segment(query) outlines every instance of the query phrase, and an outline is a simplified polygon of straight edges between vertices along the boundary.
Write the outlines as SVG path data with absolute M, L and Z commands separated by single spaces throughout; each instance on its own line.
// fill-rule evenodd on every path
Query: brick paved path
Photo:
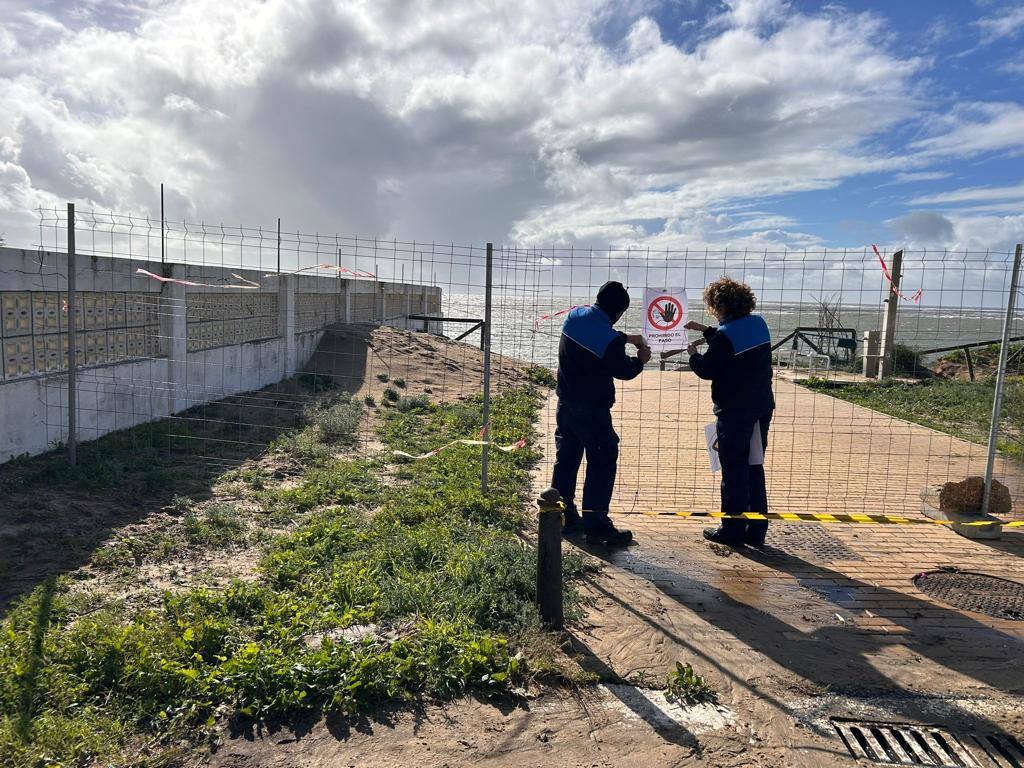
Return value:
M 920 512 L 922 488 L 985 473 L 985 447 L 809 390 L 784 379 L 775 380 L 777 406 L 767 458 L 770 507 L 778 512 L 851 512 L 913 514 Z M 710 473 L 703 432 L 704 425 L 713 422 L 709 386 L 690 373 L 647 371 L 634 381 L 621 385 L 614 418 L 622 443 L 615 503 L 618 511 L 717 510 L 718 499 L 717 479 Z M 996 476 L 1008 485 L 1018 503 L 1024 504 L 1024 474 L 1018 464 L 999 460 Z M 554 397 L 550 399 L 539 426 L 549 440 L 554 431 Z M 540 474 L 551 476 L 549 462 Z
M 582 589 L 592 600 L 584 620 L 569 629 L 577 649 L 599 669 L 661 681 L 677 661 L 687 661 L 713 682 L 722 703 L 736 715 L 733 724 L 701 737 L 708 765 L 825 766 L 853 764 L 828 721 L 833 717 L 948 724 L 958 729 L 1024 735 L 1024 623 L 968 612 L 929 597 L 915 585 L 914 576 L 946 565 L 1024 581 L 1024 530 L 1007 531 L 999 542 L 970 541 L 943 527 L 772 522 L 766 552 L 736 551 L 708 544 L 700 536 L 706 520 L 614 514 L 616 524 L 633 528 L 637 544 L 624 551 L 585 550 L 607 563 L 597 574 L 584 576 Z M 920 515 L 920 486 L 983 471 L 983 448 L 782 382 L 777 383 L 778 419 L 768 457 L 771 501 L 777 511 L 885 512 Z M 616 418 L 624 443 L 619 511 L 628 512 L 638 490 L 637 511 L 716 508 L 717 498 L 700 432 L 711 419 L 707 387 L 687 373 L 645 373 L 640 382 L 624 387 Z M 1022 484 L 1013 468 L 1001 463 L 1000 471 L 1020 501 Z M 539 468 L 537 486 L 547 486 L 549 466 Z

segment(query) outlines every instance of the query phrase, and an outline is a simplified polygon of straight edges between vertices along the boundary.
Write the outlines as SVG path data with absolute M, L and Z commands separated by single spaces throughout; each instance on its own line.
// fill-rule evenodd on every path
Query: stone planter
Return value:
M 931 519 L 950 523 L 948 527 L 958 534 L 970 539 L 984 539 L 988 540 L 1001 538 L 1002 530 L 1002 522 L 997 518 L 988 514 L 943 511 L 939 505 L 939 494 L 940 488 L 928 488 L 921 493 L 922 509 L 923 514 Z

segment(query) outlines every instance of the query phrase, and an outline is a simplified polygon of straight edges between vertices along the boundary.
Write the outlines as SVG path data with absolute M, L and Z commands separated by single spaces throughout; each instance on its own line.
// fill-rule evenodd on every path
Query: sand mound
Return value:
M 436 402 L 464 399 L 483 392 L 483 352 L 473 344 L 457 342 L 436 335 L 365 324 L 339 324 L 327 328 L 316 350 L 303 370 L 308 373 L 329 377 L 340 387 L 358 396 L 378 396 L 384 387 L 391 386 L 412 395 L 425 394 Z M 492 393 L 527 383 L 527 364 L 498 355 L 492 355 L 491 375 Z

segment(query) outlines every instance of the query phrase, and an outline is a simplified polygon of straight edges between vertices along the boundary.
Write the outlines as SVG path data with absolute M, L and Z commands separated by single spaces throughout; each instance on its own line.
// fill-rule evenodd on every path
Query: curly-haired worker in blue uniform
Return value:
M 761 316 L 752 314 L 757 302 L 753 292 L 746 284 L 724 277 L 706 286 L 703 296 L 707 309 L 721 324 L 716 328 L 690 321 L 684 327 L 702 332 L 709 347 L 702 355 L 696 342 L 688 346 L 690 368 L 699 378 L 711 381 L 711 395 L 717 420 L 718 453 L 721 465 L 721 511 L 726 514 L 768 511 L 764 465 L 749 465 L 749 454 L 754 428 L 759 428 L 762 447 L 767 448 L 768 432 L 775 405 L 772 389 L 771 341 L 768 326 Z M 704 530 L 704 536 L 711 541 L 734 546 L 744 544 L 763 547 L 768 528 L 768 521 L 748 521 L 740 519 L 723 519 L 720 528 Z
M 631 532 L 614 528 L 609 516 L 609 507 L 616 476 L 619 439 L 612 425 L 611 408 L 615 399 L 614 379 L 629 380 L 639 376 L 652 351 L 640 335 L 627 336 L 613 328 L 629 306 L 629 294 L 621 283 L 612 281 L 602 285 L 592 306 L 573 308 L 563 325 L 559 347 L 557 380 L 556 453 L 552 482 L 566 504 L 564 533 L 568 536 L 583 531 L 589 543 L 623 547 L 632 541 Z M 582 498 L 582 520 L 575 504 L 578 471 L 585 453 L 587 462 Z M 627 342 L 638 347 L 637 357 L 627 356 L 625 349 Z

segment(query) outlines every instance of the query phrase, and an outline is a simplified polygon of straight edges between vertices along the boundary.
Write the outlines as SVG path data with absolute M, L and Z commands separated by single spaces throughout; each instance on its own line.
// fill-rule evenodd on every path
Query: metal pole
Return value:
M 1012 325 L 1022 257 L 1022 244 L 1017 244 L 1015 253 L 1001 343 L 988 445 L 988 453 L 981 513 L 987 514 L 989 510 L 1001 411 L 1001 406 L 1003 398 L 1009 349 L 1009 341 Z
M 164 195 L 164 184 L 161 182 L 160 189 L 161 221 L 161 264 L 164 264 L 166 259 L 165 232 L 165 218 Z
M 886 302 L 886 308 L 882 339 L 882 346 L 878 372 L 879 380 L 893 373 L 895 358 L 894 348 L 897 318 L 899 306 L 899 291 L 902 275 L 902 261 L 903 253 L 902 249 L 893 253 L 890 273 L 892 281 Z
M 482 448 L 481 483 L 481 490 L 483 494 L 488 494 L 488 478 L 489 444 L 492 438 L 490 426 L 490 373 L 491 339 L 492 285 L 492 273 L 493 247 L 492 243 L 486 243 L 485 289 L 485 303 L 484 324 L 482 328 L 483 354 L 483 412 L 482 417 L 484 430 L 483 435 L 484 444 Z
M 280 254 L 281 242 L 281 220 L 278 216 L 277 223 L 277 242 L 276 246 L 277 266 L 277 273 L 280 274 L 281 270 L 281 258 Z
M 76 369 L 76 268 L 75 217 L 74 203 L 67 203 L 67 285 L 68 293 L 67 304 L 68 326 L 68 457 L 70 466 L 75 466 L 77 462 L 77 429 L 76 398 L 77 392 Z

